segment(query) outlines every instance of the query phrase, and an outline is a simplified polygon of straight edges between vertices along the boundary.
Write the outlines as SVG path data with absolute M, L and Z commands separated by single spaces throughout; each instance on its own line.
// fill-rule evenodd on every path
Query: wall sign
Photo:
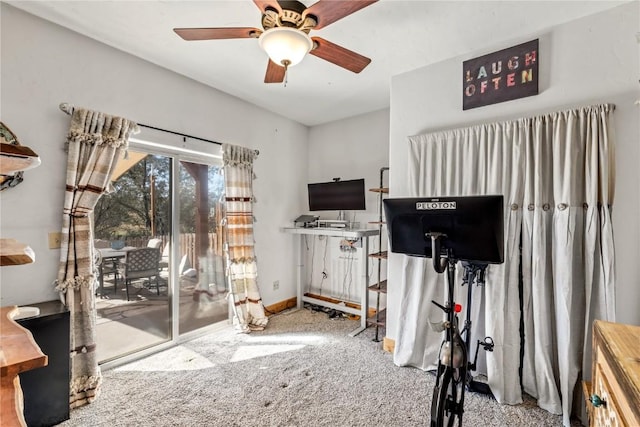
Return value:
M 538 94 L 538 38 L 531 41 L 463 62 L 463 110 L 474 108 Z

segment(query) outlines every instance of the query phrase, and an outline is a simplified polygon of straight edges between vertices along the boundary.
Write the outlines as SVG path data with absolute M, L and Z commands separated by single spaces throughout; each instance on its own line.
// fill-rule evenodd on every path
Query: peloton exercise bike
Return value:
M 479 348 L 483 347 L 487 351 L 493 351 L 493 340 L 489 337 L 478 341 L 473 362 L 469 362 L 468 356 L 471 336 L 471 289 L 474 281 L 479 285 L 484 284 L 487 265 L 503 263 L 503 227 L 503 195 L 490 196 L 445 197 L 433 198 L 391 198 L 383 200 L 389 237 L 390 251 L 397 253 L 432 258 L 434 270 L 438 273 L 447 273 L 447 299 L 444 305 L 431 301 L 445 313 L 445 320 L 440 323 L 439 331 L 445 334 L 440 348 L 431 408 L 431 427 L 461 427 L 464 409 L 464 390 L 491 393 L 487 385 L 474 380 L 469 371 L 475 370 Z M 454 302 L 454 288 L 456 265 L 460 260 L 465 270 L 462 284 L 468 285 L 465 327 L 460 331 L 457 314 L 462 311 L 462 306 Z

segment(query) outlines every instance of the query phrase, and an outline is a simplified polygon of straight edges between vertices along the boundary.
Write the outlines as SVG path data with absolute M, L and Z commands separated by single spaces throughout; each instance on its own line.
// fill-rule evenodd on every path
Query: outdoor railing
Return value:
M 179 259 L 188 254 L 188 258 L 192 266 L 196 267 L 198 260 L 196 252 L 196 233 L 181 233 L 179 240 Z M 154 238 L 162 240 L 161 251 L 164 249 L 169 240 L 169 235 L 160 235 L 162 236 L 146 237 L 130 237 L 123 239 L 125 243 L 125 246 L 136 247 L 146 247 L 149 240 Z M 217 233 L 208 233 L 208 250 L 213 251 L 213 255 L 222 256 L 223 254 L 223 238 L 222 227 L 218 227 Z

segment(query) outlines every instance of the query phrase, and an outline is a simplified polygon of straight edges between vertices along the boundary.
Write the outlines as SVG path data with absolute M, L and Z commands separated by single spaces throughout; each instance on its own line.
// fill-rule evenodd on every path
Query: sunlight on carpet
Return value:
M 312 335 L 292 334 L 277 334 L 269 336 L 257 336 L 247 335 L 247 342 L 256 343 L 281 343 L 285 342 L 290 343 L 297 343 L 309 345 L 320 345 L 328 342 L 327 337 L 311 334 Z
M 237 362 L 261 357 L 292 351 L 299 350 L 305 347 L 305 345 L 294 345 L 281 344 L 277 345 L 261 345 L 239 346 L 230 360 L 230 362 Z
M 206 369 L 216 366 L 215 364 L 197 352 L 191 350 L 182 346 L 176 346 L 165 351 L 114 369 L 114 371 L 125 372 L 160 372 L 183 371 Z

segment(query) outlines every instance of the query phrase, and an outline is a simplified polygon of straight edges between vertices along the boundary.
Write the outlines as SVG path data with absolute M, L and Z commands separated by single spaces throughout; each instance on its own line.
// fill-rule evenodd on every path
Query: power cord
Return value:
M 323 257 L 323 263 L 322 278 L 320 282 L 319 289 L 319 294 L 322 295 L 322 287 L 324 280 L 328 278 L 328 275 L 326 271 L 326 259 L 329 239 L 325 239 L 325 245 Z
M 311 258 L 310 275 L 308 284 L 308 288 L 311 288 L 313 281 L 314 260 L 315 256 L 315 235 L 312 239 L 311 252 Z M 307 247 L 307 253 L 309 250 L 308 245 Z
M 353 257 L 353 253 L 349 252 L 346 258 L 347 266 L 343 280 L 342 286 L 343 296 L 345 299 L 349 299 L 349 294 L 353 280 L 352 273 Z M 349 278 L 349 283 L 347 287 L 347 278 Z
M 315 304 L 305 303 L 304 308 L 309 310 L 315 313 L 320 312 L 326 314 L 331 319 L 345 319 L 348 317 L 344 313 L 338 310 L 333 309 L 326 307 L 319 306 Z

